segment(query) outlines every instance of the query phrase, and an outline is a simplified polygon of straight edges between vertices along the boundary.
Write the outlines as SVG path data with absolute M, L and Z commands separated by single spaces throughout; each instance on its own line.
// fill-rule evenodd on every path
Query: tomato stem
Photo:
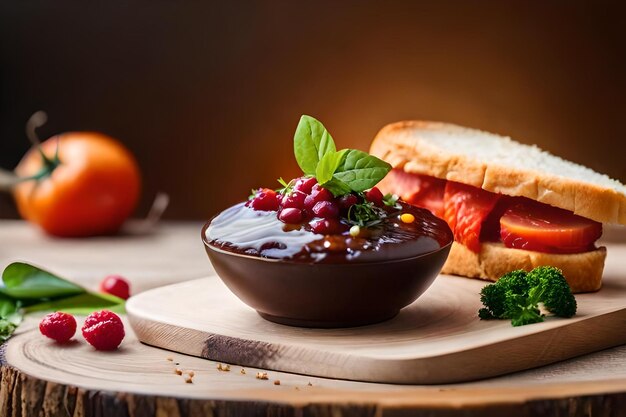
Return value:
M 11 171 L 0 169 L 0 191 L 10 191 L 15 185 L 21 181 L 21 179 Z
M 36 129 L 44 125 L 47 121 L 47 114 L 43 111 L 37 111 L 30 117 L 26 123 L 25 130 L 27 138 L 29 139 L 33 146 L 40 147 L 41 142 L 36 132 Z
M 30 117 L 26 123 L 25 130 L 26 135 L 29 140 L 34 147 L 36 147 L 40 154 L 46 164 L 50 164 L 52 161 L 44 153 L 41 147 L 41 142 L 36 132 L 36 129 L 44 125 L 47 121 L 47 114 L 43 111 L 37 111 Z
M 36 111 L 28 120 L 25 127 L 26 136 L 34 147 L 36 147 L 42 158 L 43 165 L 40 171 L 33 175 L 26 177 L 20 177 L 11 171 L 0 169 L 0 191 L 10 191 L 18 184 L 22 182 L 33 180 L 37 181 L 50 175 L 61 162 L 59 158 L 59 136 L 57 136 L 57 144 L 54 157 L 50 158 L 46 156 L 41 147 L 41 142 L 35 130 L 44 125 L 47 121 L 47 114 L 43 111 Z
M 25 180 L 37 180 L 49 176 L 60 163 L 58 154 L 59 152 L 59 138 L 57 135 L 57 144 L 54 157 L 50 158 L 44 153 L 41 146 L 41 142 L 36 132 L 36 129 L 43 126 L 47 121 L 47 114 L 43 111 L 36 111 L 28 120 L 25 127 L 26 135 L 34 147 L 36 147 L 42 158 L 43 162 L 43 167 L 39 172 L 32 176 L 22 179 Z

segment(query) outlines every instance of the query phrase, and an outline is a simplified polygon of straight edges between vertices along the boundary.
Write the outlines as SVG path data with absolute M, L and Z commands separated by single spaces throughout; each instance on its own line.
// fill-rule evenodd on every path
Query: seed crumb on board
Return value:
M 272 383 L 275 385 L 279 385 L 281 384 L 280 380 L 276 380 Z
M 268 380 L 268 374 L 265 372 L 257 372 L 256 377 L 257 379 L 264 380 Z
M 183 372 L 186 373 L 189 377 L 193 378 L 195 376 L 195 372 L 192 370 L 187 370 Z
M 226 364 L 222 365 L 221 363 L 217 365 L 217 369 L 220 371 L 229 372 L 230 370 L 230 365 Z
M 312 386 L 314 385 L 310 382 L 308 382 L 308 386 Z
M 171 357 L 167 357 L 166 360 L 172 362 L 173 362 L 173 358 Z
M 185 381 L 185 383 L 193 383 L 193 376 L 189 375 L 185 375 L 184 379 Z
M 298 391 L 301 389 L 297 386 L 296 386 L 293 388 L 297 391 Z
M 183 371 L 178 368 L 175 368 L 174 373 L 178 375 L 182 375 Z
M 245 369 L 243 368 L 241 368 L 240 373 L 240 374 L 245 375 L 246 373 Z

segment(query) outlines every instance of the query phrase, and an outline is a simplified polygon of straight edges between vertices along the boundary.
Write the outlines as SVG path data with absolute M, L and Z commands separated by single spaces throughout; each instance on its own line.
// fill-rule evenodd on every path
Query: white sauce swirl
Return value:
M 303 229 L 284 231 L 285 224 L 278 220 L 276 211 L 257 211 L 245 206 L 245 203 L 240 203 L 225 210 L 214 218 L 206 230 L 206 240 L 228 243 L 241 249 L 253 249 L 265 256 L 275 258 L 285 258 L 290 257 L 300 252 L 305 245 L 313 241 L 322 239 L 324 235 L 312 233 Z M 277 244 L 281 247 L 264 248 L 264 245 Z

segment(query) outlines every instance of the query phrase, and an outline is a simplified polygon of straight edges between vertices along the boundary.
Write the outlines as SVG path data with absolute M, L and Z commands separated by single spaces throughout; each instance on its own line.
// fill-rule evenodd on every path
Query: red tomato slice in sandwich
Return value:
M 444 218 L 452 230 L 456 241 L 464 245 L 474 252 L 480 252 L 480 237 L 482 225 L 484 221 L 495 206 L 500 197 L 498 194 L 493 193 L 471 186 L 449 181 L 445 186 L 444 201 Z
M 408 197 L 408 202 L 414 205 L 428 209 L 433 214 L 438 217 L 443 218 L 444 214 L 444 193 L 446 184 L 446 180 L 439 179 L 434 177 L 420 175 L 419 181 L 420 185 L 419 190 Z
M 595 241 L 600 238 L 602 231 L 602 224 L 598 222 L 576 215 L 571 212 L 544 204 L 527 202 L 513 206 L 506 211 L 500 220 L 500 233 L 502 241 L 506 247 L 550 253 L 578 253 L 593 250 Z
M 423 175 L 408 173 L 398 169 L 393 169 L 379 185 L 382 190 L 400 195 L 402 199 L 413 205 L 427 209 L 437 216 L 443 219 L 443 199 L 446 180 Z

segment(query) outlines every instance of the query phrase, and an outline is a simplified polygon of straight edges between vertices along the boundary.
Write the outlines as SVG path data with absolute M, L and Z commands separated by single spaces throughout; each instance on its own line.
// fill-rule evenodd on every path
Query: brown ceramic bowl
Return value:
M 376 323 L 392 318 L 404 307 L 410 304 L 427 290 L 439 273 L 450 251 L 452 241 L 435 251 L 418 256 L 397 260 L 372 262 L 332 264 L 313 264 L 264 258 L 225 251 L 208 243 L 205 237 L 209 222 L 202 228 L 202 238 L 209 258 L 218 275 L 233 293 L 246 304 L 253 308 L 265 319 L 282 324 L 295 326 L 324 328 L 357 326 Z

